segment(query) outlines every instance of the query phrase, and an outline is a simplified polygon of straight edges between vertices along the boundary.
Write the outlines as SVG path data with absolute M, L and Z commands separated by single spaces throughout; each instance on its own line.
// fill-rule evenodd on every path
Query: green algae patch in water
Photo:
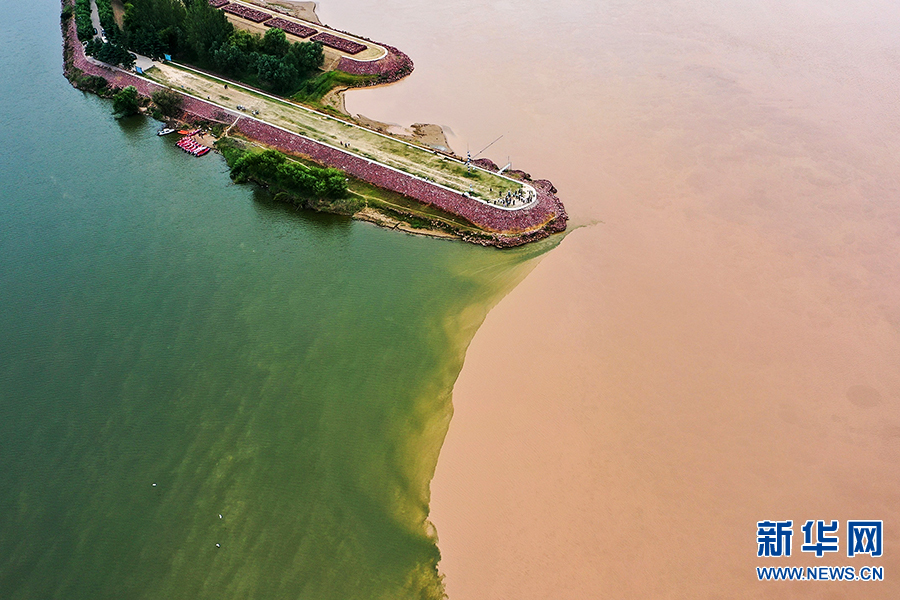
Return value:
M 225 163 L 217 156 L 191 158 L 154 133 L 156 123 L 138 118 L 113 121 L 108 102 L 73 90 L 60 74 L 56 14 L 23 6 L 29 27 L 0 24 L 0 45 L 33 43 L 37 67 L 12 60 L 13 51 L 0 52 L 5 70 L 21 84 L 0 87 L 7 118 L 0 125 L 4 195 L 0 208 L 0 316 L 4 325 L 0 376 L 0 591 L 9 600 L 60 598 L 68 600 L 293 598 L 324 599 L 437 598 L 443 592 L 435 567 L 439 553 L 427 521 L 428 487 L 451 413 L 450 394 L 467 345 L 490 306 L 525 276 L 539 247 L 504 252 L 398 234 L 340 217 L 296 212 L 247 187 L 230 184 Z

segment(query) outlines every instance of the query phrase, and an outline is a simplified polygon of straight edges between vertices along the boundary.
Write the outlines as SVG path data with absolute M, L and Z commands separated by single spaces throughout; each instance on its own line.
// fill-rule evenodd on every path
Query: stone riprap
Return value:
M 517 171 L 510 174 L 530 183 L 537 191 L 537 201 L 527 208 L 516 210 L 502 210 L 419 178 L 249 117 L 235 115 L 212 103 L 182 94 L 184 114 L 193 118 L 233 125 L 236 130 L 247 137 L 284 152 L 304 156 L 320 164 L 339 169 L 359 179 L 463 218 L 486 233 L 482 234 L 462 235 L 463 239 L 473 243 L 501 247 L 517 246 L 566 230 L 567 216 L 564 206 L 555 195 L 556 189 L 546 180 L 531 181 L 526 173 Z M 66 27 L 65 45 L 66 73 L 71 79 L 73 67 L 84 74 L 102 77 L 112 89 L 134 86 L 142 96 L 148 97 L 155 91 L 167 88 L 120 69 L 96 63 L 85 56 L 82 44 L 77 41 L 74 19 L 70 19 Z M 71 5 L 73 0 L 63 0 L 63 5 Z M 495 170 L 497 166 L 492 164 L 484 166 Z
M 491 235 L 492 245 L 515 245 L 564 230 L 567 222 L 567 215 L 561 201 L 550 191 L 553 185 L 546 181 L 532 182 L 539 199 L 529 208 L 517 210 L 504 210 L 491 206 L 429 182 L 352 154 L 248 117 L 241 117 L 234 128 L 249 138 L 284 152 L 306 156 L 318 163 L 339 169 L 379 187 L 396 192 L 463 218 Z
M 387 50 L 387 55 L 379 59 L 370 61 L 361 61 L 345 56 L 341 58 L 337 65 L 337 70 L 356 75 L 379 76 L 374 83 L 379 84 L 393 83 L 405 77 L 413 71 L 414 67 L 413 61 L 404 53 L 396 48 L 383 44 L 378 44 Z

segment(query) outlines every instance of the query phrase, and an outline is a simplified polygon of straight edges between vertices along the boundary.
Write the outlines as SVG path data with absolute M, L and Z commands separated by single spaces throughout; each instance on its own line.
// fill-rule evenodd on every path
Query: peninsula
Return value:
M 483 245 L 510 247 L 541 239 L 566 228 L 567 215 L 553 185 L 521 171 L 501 169 L 488 159 L 459 158 L 445 147 L 418 139 L 394 136 L 351 118 L 333 98 L 349 87 L 389 84 L 410 74 L 414 63 L 396 48 L 331 28 L 276 3 L 217 0 L 145 0 L 128 5 L 127 12 L 113 0 L 62 0 L 62 19 L 66 76 L 77 87 L 110 97 L 129 87 L 154 116 L 207 126 L 219 138 L 215 144 L 225 157 L 237 181 L 252 180 L 270 188 L 277 197 L 308 208 L 347 215 L 410 232 L 457 238 Z M 307 179 L 317 173 L 335 180 L 333 168 L 345 174 L 346 185 L 324 197 L 321 186 L 296 187 L 286 170 Z M 162 106 L 160 92 L 177 97 L 172 106 Z M 167 20 L 185 27 L 177 31 Z

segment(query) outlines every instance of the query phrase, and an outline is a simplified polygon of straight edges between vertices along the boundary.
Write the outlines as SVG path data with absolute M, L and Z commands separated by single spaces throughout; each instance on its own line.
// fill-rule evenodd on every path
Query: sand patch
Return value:
M 322 24 L 315 11 L 317 3 L 313 2 L 300 0 L 253 0 L 252 3 L 267 9 L 291 16 L 318 24 Z
M 434 124 L 415 123 L 408 127 L 395 124 L 385 123 L 371 119 L 363 115 L 356 115 L 352 118 L 359 124 L 369 129 L 439 150 L 452 153 L 446 136 L 441 126 Z

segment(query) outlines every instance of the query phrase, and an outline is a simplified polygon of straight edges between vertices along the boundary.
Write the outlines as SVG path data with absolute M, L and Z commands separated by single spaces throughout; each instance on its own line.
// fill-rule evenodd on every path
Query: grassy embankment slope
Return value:
M 262 179 L 238 172 L 234 173 L 238 181 L 251 180 L 267 187 L 276 200 L 289 203 L 302 208 L 357 217 L 404 230 L 444 237 L 462 234 L 478 235 L 479 230 L 462 218 L 396 193 L 378 187 L 353 177 L 348 177 L 346 183 L 347 195 L 339 198 L 312 197 L 280 184 L 272 178 Z M 253 141 L 234 137 L 225 137 L 216 142 L 216 148 L 221 152 L 229 166 L 233 168 L 245 155 L 266 152 L 266 147 Z M 313 171 L 319 168 L 315 163 L 296 156 L 288 156 L 286 160 Z
M 423 178 L 461 193 L 467 193 L 476 198 L 486 199 L 499 197 L 508 191 L 514 192 L 522 187 L 521 182 L 479 169 L 468 170 L 464 165 L 432 150 L 407 143 L 253 89 L 227 82 L 214 76 L 173 64 L 161 64 L 147 71 L 145 76 L 161 84 L 209 101 L 232 111 L 239 105 L 258 112 L 257 118 L 271 124 L 320 142 L 344 149 L 348 152 L 391 167 L 408 174 Z

